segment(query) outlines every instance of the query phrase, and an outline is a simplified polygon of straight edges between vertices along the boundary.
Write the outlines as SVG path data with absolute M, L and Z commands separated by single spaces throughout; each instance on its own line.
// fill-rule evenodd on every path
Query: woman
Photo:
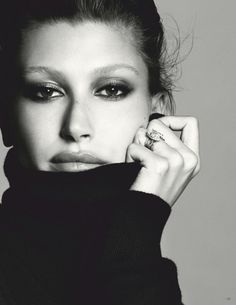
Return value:
M 172 85 L 168 76 L 164 53 L 165 44 L 162 24 L 153 1 L 89 0 L 66 1 L 56 2 L 51 0 L 44 4 L 40 1 L 23 1 L 20 7 L 10 5 L 9 10 L 15 12 L 13 25 L 6 8 L 1 19 L 7 29 L 2 35 L 1 64 L 2 68 L 1 77 L 3 87 L 1 128 L 5 145 L 14 147 L 8 153 L 5 163 L 5 172 L 11 187 L 3 194 L 1 212 L 1 255 L 0 278 L 1 304 L 64 304 L 125 304 L 129 305 L 154 304 L 181 304 L 181 296 L 174 263 L 161 257 L 160 246 L 161 233 L 169 215 L 170 209 L 189 182 L 199 172 L 198 129 L 196 119 L 188 117 L 161 116 L 156 113 L 170 114 L 173 108 L 171 91 Z M 181 131 L 181 140 L 174 134 L 172 130 Z

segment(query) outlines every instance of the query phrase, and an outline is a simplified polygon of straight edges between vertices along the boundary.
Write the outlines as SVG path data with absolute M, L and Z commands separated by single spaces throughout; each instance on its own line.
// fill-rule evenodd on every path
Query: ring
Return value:
M 150 149 L 152 149 L 154 144 L 154 143 L 162 141 L 165 141 L 163 134 L 153 129 L 149 132 L 148 130 L 146 133 L 146 137 L 147 137 L 145 142 L 145 146 Z

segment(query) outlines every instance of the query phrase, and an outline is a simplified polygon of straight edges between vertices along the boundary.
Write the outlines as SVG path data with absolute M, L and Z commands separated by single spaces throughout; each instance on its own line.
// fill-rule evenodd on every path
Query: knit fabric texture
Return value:
M 0 305 L 90 305 L 94 304 L 115 305 L 181 305 L 181 294 L 178 283 L 176 267 L 173 262 L 161 256 L 160 243 L 162 231 L 170 213 L 170 207 L 160 198 L 154 195 L 129 190 L 141 167 L 135 163 L 122 163 L 105 165 L 85 172 L 71 173 L 40 172 L 25 169 L 18 163 L 13 150 L 8 153 L 5 163 L 5 172 L 11 187 L 4 193 L 0 210 Z

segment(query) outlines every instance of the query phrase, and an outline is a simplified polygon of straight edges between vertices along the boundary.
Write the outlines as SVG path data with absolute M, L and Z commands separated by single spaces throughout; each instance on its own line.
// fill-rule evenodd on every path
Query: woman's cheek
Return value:
M 139 128 L 142 127 L 146 128 L 148 121 L 149 114 L 148 107 L 141 109 L 136 109 L 132 108 L 132 110 L 127 109 L 126 111 L 116 112 L 114 116 L 103 116 L 109 118 L 109 120 L 103 121 L 103 128 L 101 128 L 101 135 L 104 140 L 104 144 L 102 145 L 104 148 L 104 153 L 109 153 L 109 156 L 112 162 L 124 162 L 126 157 L 127 148 L 134 140 L 134 138 Z
M 17 148 L 22 159 L 26 160 L 30 160 L 37 163 L 37 160 L 47 154 L 48 151 L 50 151 L 50 145 L 55 144 L 57 139 L 59 124 L 57 116 L 50 111 L 48 111 L 47 107 L 36 107 L 39 106 L 28 102 L 22 102 L 17 105 L 18 106 L 15 111 L 16 115 L 15 126 L 14 125 L 15 144 Z

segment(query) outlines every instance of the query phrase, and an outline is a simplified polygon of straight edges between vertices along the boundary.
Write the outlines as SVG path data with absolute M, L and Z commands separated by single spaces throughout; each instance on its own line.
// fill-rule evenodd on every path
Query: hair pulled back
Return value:
M 149 74 L 149 89 L 152 96 L 158 93 L 165 93 L 168 97 L 164 106 L 171 114 L 174 110 L 174 103 L 172 95 L 173 83 L 170 71 L 171 66 L 168 57 L 163 27 L 161 19 L 153 0 L 53 0 L 23 0 L 11 2 L 9 0 L 6 7 L 2 8 L 0 24 L 0 79 L 2 86 L 2 91 L 6 92 L 2 95 L 1 102 L 1 108 L 5 108 L 2 102 L 9 103 L 9 99 L 13 99 L 14 93 L 14 86 L 17 86 L 17 81 L 13 79 L 17 69 L 17 58 L 24 33 L 28 28 L 41 23 L 51 23 L 61 21 L 65 21 L 73 23 L 86 21 L 101 22 L 111 25 L 116 25 L 130 29 L 133 35 L 137 49 L 147 66 Z M 12 89 L 7 90 L 9 87 L 9 82 Z

